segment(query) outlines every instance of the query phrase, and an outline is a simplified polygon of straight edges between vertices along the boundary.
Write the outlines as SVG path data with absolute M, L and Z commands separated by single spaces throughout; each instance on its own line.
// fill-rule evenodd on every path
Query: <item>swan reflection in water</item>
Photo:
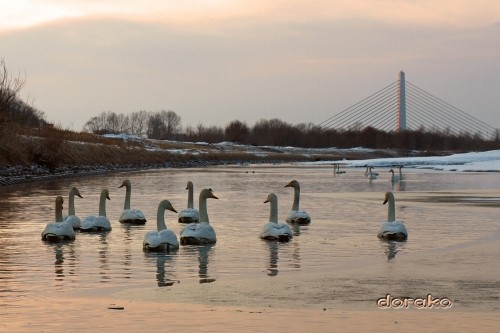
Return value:
M 266 241 L 267 245 L 269 249 L 269 261 L 268 266 L 266 272 L 268 276 L 274 276 L 278 275 L 278 261 L 279 257 L 278 256 L 279 242 L 277 241 Z
M 55 258 L 54 265 L 55 281 L 62 282 L 67 275 L 75 275 L 75 262 L 76 258 L 72 242 L 61 242 L 57 243 L 48 245 L 53 247 Z M 65 273 L 64 268 L 64 262 L 67 261 L 67 266 L 69 266 L 69 271 Z
M 215 281 L 215 278 L 210 278 L 208 274 L 208 265 L 210 254 L 214 245 L 215 244 L 208 244 L 201 246 L 197 246 L 198 250 L 199 272 L 199 283 L 210 283 Z
M 150 261 L 156 258 L 156 276 L 157 286 L 160 287 L 171 286 L 175 284 L 180 282 L 180 280 L 176 279 L 174 265 L 175 260 L 173 260 L 177 253 L 178 252 L 144 252 L 146 258 Z
M 109 261 L 107 257 L 108 252 L 109 248 L 109 244 L 107 238 L 109 231 L 105 231 L 103 232 L 99 232 L 99 241 L 98 254 L 100 263 L 99 268 L 99 273 L 101 277 L 100 283 L 105 283 L 110 282 L 111 277 L 109 276 L 110 268 Z
M 389 261 L 395 258 L 397 253 L 398 253 L 404 248 L 405 244 L 405 242 L 401 242 L 390 240 L 381 240 L 382 244 L 383 242 L 384 252 L 387 256 L 387 260 Z
M 284 254 L 288 258 L 284 261 L 290 265 L 286 265 L 294 269 L 300 269 L 301 263 L 300 248 L 298 242 L 287 242 L 285 243 L 277 241 L 270 241 L 268 240 L 266 241 L 269 252 L 269 257 L 268 264 L 266 270 L 266 274 L 269 276 L 277 276 L 279 272 L 278 266 L 279 254 L 280 247 L 282 247 Z M 288 259 L 289 254 L 291 254 L 291 258 Z

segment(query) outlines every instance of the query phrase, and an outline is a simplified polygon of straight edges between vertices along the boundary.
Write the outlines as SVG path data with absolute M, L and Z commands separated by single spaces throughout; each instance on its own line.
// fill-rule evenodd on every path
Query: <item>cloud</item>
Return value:
M 383 9 L 395 4 L 390 1 L 369 1 L 380 7 L 371 19 L 362 17 L 368 14 L 345 2 L 306 2 L 290 1 L 287 7 L 283 1 L 262 2 L 254 1 L 252 9 L 234 13 L 228 1 L 226 13 L 206 15 L 219 18 L 210 24 L 202 25 L 203 20 L 189 26 L 165 19 L 144 21 L 96 16 L 55 22 L 27 29 L 0 34 L 0 43 L 7 66 L 13 71 L 26 70 L 28 81 L 23 93 L 34 98 L 35 105 L 47 114 L 48 120 L 80 129 L 90 117 L 107 110 L 126 113 L 143 109 L 153 111 L 164 109 L 174 110 L 182 117 L 184 125 L 202 123 L 223 125 L 234 119 L 246 121 L 250 124 L 262 118 L 280 118 L 291 123 L 310 122 L 318 123 L 395 81 L 400 70 L 407 71 L 407 80 L 466 111 L 472 111 L 483 120 L 491 115 L 491 123 L 498 123 L 495 106 L 500 104 L 492 88 L 500 85 L 499 79 L 491 74 L 500 71 L 498 60 L 500 53 L 496 26 L 472 27 L 443 24 L 433 25 L 400 22 L 400 17 L 389 22 L 383 20 Z M 360 9 L 373 8 L 366 2 L 356 2 Z M 332 3 L 336 3 L 342 13 L 336 11 Z M 157 9 L 160 15 L 167 7 Z M 146 7 L 154 2 L 145 1 Z

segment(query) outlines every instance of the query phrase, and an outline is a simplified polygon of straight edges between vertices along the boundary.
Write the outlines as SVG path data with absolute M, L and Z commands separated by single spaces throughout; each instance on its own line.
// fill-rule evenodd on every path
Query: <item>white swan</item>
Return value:
M 286 242 L 290 240 L 293 236 L 292 232 L 290 228 L 287 224 L 278 222 L 278 201 L 277 197 L 274 193 L 270 193 L 264 203 L 270 203 L 270 213 L 269 222 L 263 226 L 260 235 L 261 239 L 282 241 Z
M 309 224 L 311 221 L 311 219 L 307 212 L 299 210 L 300 190 L 300 185 L 297 180 L 293 180 L 284 187 L 294 187 L 294 199 L 291 212 L 290 212 L 288 217 L 286 218 L 286 222 L 290 223 L 305 224 Z
M 403 174 L 402 173 L 402 169 L 403 165 L 400 165 L 398 166 L 399 170 L 399 180 L 404 180 Z
M 372 180 L 377 179 L 378 175 L 379 174 L 372 171 L 373 167 L 371 165 L 368 169 L 368 174 L 367 178 L 370 180 Z
M 80 230 L 83 232 L 89 232 L 110 231 L 112 228 L 109 220 L 106 216 L 106 199 L 110 201 L 109 192 L 107 189 L 103 189 L 100 194 L 99 211 L 99 216 L 93 216 L 93 215 L 85 217 L 82 222 Z
M 73 229 L 76 230 L 80 229 L 81 222 L 80 218 L 76 215 L 75 211 L 75 207 L 74 200 L 75 195 L 81 198 L 83 198 L 76 187 L 72 187 L 70 191 L 69 192 L 68 215 L 64 216 L 63 215 L 63 220 L 71 225 L 72 225 Z
M 178 222 L 181 223 L 194 223 L 199 222 L 199 214 L 198 210 L 194 208 L 193 201 L 193 184 L 190 180 L 189 182 L 188 180 L 186 190 L 188 190 L 188 199 L 187 208 L 182 210 L 178 215 Z
M 145 234 L 143 242 L 143 249 L 146 251 L 165 251 L 174 250 L 179 248 L 179 242 L 175 233 L 171 230 L 167 229 L 165 221 L 165 210 L 169 210 L 173 212 L 178 213 L 173 207 L 169 200 L 164 200 L 159 203 L 157 213 L 157 231 L 149 231 Z
M 368 178 L 370 174 L 374 175 L 376 177 L 371 179 L 376 179 L 379 174 L 376 172 L 374 172 L 372 171 L 373 167 L 369 167 L 368 165 L 365 165 L 366 168 L 365 173 L 365 177 Z
M 180 234 L 180 241 L 181 245 L 201 244 L 216 243 L 216 234 L 214 229 L 209 223 L 207 208 L 207 198 L 211 198 L 218 199 L 213 193 L 211 189 L 204 189 L 200 192 L 199 199 L 199 203 L 200 223 L 190 223 L 184 227 Z
M 75 239 L 75 233 L 72 225 L 66 222 L 63 222 L 63 216 L 62 212 L 63 208 L 63 199 L 61 196 L 57 196 L 55 200 L 55 223 L 51 223 L 47 224 L 41 235 L 42 239 L 46 241 L 55 242 L 66 240 L 71 240 Z
M 118 221 L 122 223 L 141 224 L 145 224 L 147 220 L 141 210 L 137 209 L 130 209 L 131 201 L 131 182 L 127 179 L 122 182 L 122 184 L 118 187 L 120 188 L 124 186 L 126 187 L 126 195 L 124 204 L 124 208 Z
M 385 197 L 383 204 L 389 203 L 388 206 L 388 215 L 387 222 L 383 222 L 381 225 L 377 236 L 382 239 L 389 240 L 403 241 L 407 240 L 408 234 L 404 224 L 400 221 L 396 221 L 395 216 L 395 201 L 394 196 L 392 192 L 386 192 Z

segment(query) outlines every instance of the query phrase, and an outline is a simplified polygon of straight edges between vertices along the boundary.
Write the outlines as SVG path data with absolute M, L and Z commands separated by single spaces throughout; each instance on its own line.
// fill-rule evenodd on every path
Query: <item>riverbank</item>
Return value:
M 86 136 L 90 139 L 76 142 L 74 137 L 59 138 L 57 143 L 50 138 L 24 138 L 24 144 L 31 153 L 17 154 L 17 158 L 11 157 L 12 151 L 7 159 L 3 153 L 3 162 L 0 166 L 0 186 L 10 185 L 61 178 L 129 171 L 168 168 L 194 168 L 218 165 L 303 162 L 320 161 L 338 161 L 407 156 L 408 152 L 389 149 L 379 150 L 360 148 L 345 149 L 329 148 L 305 148 L 243 145 L 226 142 L 211 144 L 203 142 L 197 143 L 155 140 L 126 136 L 112 136 L 102 137 Z M 427 152 L 412 152 L 413 156 L 424 156 Z

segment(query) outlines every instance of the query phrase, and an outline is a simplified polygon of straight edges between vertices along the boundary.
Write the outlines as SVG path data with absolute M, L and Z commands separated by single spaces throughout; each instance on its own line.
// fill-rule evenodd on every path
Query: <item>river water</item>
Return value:
M 387 170 L 378 170 L 381 174 L 378 179 L 369 182 L 364 175 L 364 169 L 348 169 L 345 174 L 335 175 L 328 166 L 280 165 L 256 165 L 194 169 L 170 169 L 55 180 L 0 188 L 0 315 L 11 315 L 31 299 L 90 291 L 105 294 L 117 288 L 130 287 L 152 288 L 182 284 L 208 283 L 254 276 L 261 277 L 323 271 L 337 269 L 358 259 L 372 257 L 376 260 L 388 260 L 409 252 L 432 251 L 497 237 L 500 224 L 498 217 L 500 178 L 499 173 L 460 173 L 405 169 L 405 180 L 392 185 Z M 182 246 L 177 252 L 157 254 L 142 252 L 142 241 L 145 233 L 156 228 L 157 203 L 168 198 L 179 212 L 187 203 L 186 182 L 192 180 L 195 188 L 195 207 L 198 207 L 198 193 L 203 188 L 211 188 L 220 200 L 208 199 L 209 220 L 217 232 L 218 242 L 211 246 Z M 46 224 L 54 221 L 54 201 L 57 194 L 64 197 L 66 211 L 68 190 L 75 185 L 84 198 L 75 198 L 76 212 L 81 218 L 97 214 L 100 190 L 108 187 L 111 200 L 107 201 L 107 214 L 114 228 L 110 232 L 98 234 L 78 233 L 73 242 L 53 244 L 42 242 L 40 235 Z M 284 221 L 293 201 L 293 189 L 283 187 L 294 178 L 301 183 L 301 209 L 308 211 L 312 218 L 311 225 L 293 228 L 295 236 L 289 243 L 266 242 L 258 238 L 261 227 L 269 220 L 269 204 L 264 203 L 268 193 L 273 192 L 278 195 L 280 220 Z M 379 225 L 387 217 L 387 207 L 382 204 L 385 192 L 391 190 L 396 194 L 396 219 L 404 221 L 409 232 L 409 240 L 403 243 L 388 243 L 377 240 L 376 235 Z M 132 182 L 132 208 L 142 209 L 148 221 L 144 226 L 131 226 L 120 224 L 118 218 L 123 208 L 125 188 L 118 188 L 126 177 Z M 184 225 L 178 223 L 176 214 L 166 211 L 166 225 L 178 235 Z

